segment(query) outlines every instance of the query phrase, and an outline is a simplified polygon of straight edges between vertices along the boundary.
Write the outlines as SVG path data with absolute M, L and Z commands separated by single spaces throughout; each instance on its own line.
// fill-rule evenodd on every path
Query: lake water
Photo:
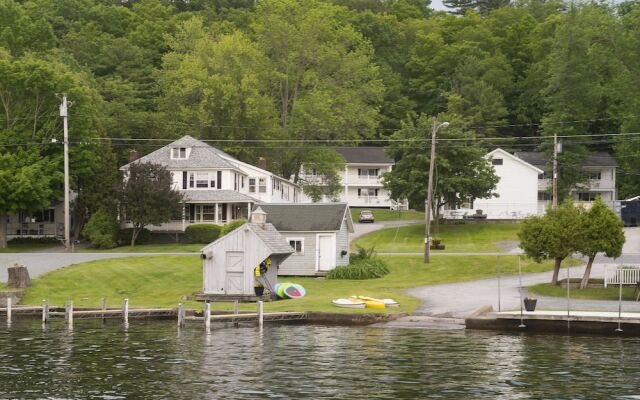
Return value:
M 487 332 L 335 327 L 300 325 L 268 325 L 261 331 L 254 327 L 213 329 L 210 334 L 192 325 L 179 332 L 173 322 L 132 322 L 127 330 L 115 322 L 103 326 L 99 321 L 77 321 L 71 333 L 60 321 L 54 321 L 44 331 L 38 321 L 18 320 L 9 328 L 0 324 L 0 398 L 94 399 L 223 399 L 266 398 L 409 399 L 426 398 L 449 399 L 612 399 L 640 399 L 640 340 L 597 336 L 503 334 Z

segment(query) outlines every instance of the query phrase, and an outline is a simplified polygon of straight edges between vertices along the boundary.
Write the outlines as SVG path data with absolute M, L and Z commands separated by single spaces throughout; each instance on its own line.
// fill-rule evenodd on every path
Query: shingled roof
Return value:
M 184 190 L 185 197 L 185 201 L 200 202 L 257 202 L 256 198 L 231 190 L 215 190 L 191 189 L 189 190 Z
M 220 151 L 207 144 L 188 135 L 187 135 L 157 150 L 138 159 L 133 163 L 151 163 L 163 165 L 168 169 L 203 168 L 214 168 L 231 169 L 235 167 L 232 164 L 220 156 Z M 192 148 L 188 159 L 171 159 L 171 149 L 178 147 Z M 131 163 L 120 168 L 126 171 Z
M 385 153 L 384 148 L 380 147 L 336 147 L 335 150 L 344 158 L 346 163 L 361 164 L 393 164 L 394 160 L 388 157 Z
M 251 230 L 266 246 L 271 254 L 290 254 L 294 253 L 294 249 L 276 229 L 272 224 L 268 223 L 263 225 L 251 223 L 246 223 L 232 231 L 202 248 L 202 253 L 212 246 L 227 239 L 231 235 L 238 231 L 241 231 L 247 229 Z
M 582 164 L 582 167 L 617 167 L 618 165 L 614 158 L 610 154 L 601 152 L 599 153 L 589 153 Z M 548 163 L 547 154 L 543 152 L 516 152 L 515 155 L 526 162 L 544 170 Z
M 283 204 L 269 204 L 263 203 L 258 206 L 267 214 L 267 222 L 273 224 L 278 231 L 293 232 L 339 231 L 346 214 L 350 232 L 352 231 L 351 220 L 347 212 L 348 208 L 347 203 L 305 203 Z

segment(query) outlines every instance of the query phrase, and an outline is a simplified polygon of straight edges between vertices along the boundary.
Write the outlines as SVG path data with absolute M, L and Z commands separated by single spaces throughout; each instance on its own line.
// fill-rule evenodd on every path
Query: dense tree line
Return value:
M 390 154 L 405 162 L 393 191 L 417 199 L 424 198 L 424 185 L 414 185 L 426 181 L 428 123 L 422 121 L 434 117 L 452 122 L 447 137 L 462 140 L 443 143 L 441 183 L 451 188 L 440 196 L 439 202 L 456 202 L 451 193 L 472 193 L 467 182 L 446 181 L 447 170 L 454 178 L 469 171 L 485 149 L 500 146 L 509 150 L 549 150 L 549 135 L 604 135 L 640 132 L 640 5 L 632 0 L 615 6 L 598 2 L 567 3 L 555 0 L 488 1 L 448 0 L 452 13 L 434 11 L 427 0 L 133 0 L 0 0 L 0 155 L 8 160 L 2 167 L 15 169 L 7 176 L 26 176 L 39 168 L 50 173 L 40 183 L 49 189 L 38 203 L 16 197 L 7 207 L 0 200 L 0 215 L 48 203 L 45 198 L 59 195 L 62 147 L 57 93 L 66 93 L 74 103 L 70 111 L 71 169 L 80 215 L 111 206 L 108 194 L 117 179 L 117 166 L 125 162 L 128 149 L 153 150 L 159 142 L 132 143 L 122 139 L 173 139 L 186 134 L 217 142 L 213 144 L 249 162 L 266 155 L 273 171 L 296 178 L 304 161 L 331 175 L 333 163 L 326 163 L 326 145 L 388 144 Z M 615 139 L 610 136 L 588 136 L 566 139 L 561 164 L 564 190 L 579 180 L 575 166 L 589 149 L 614 152 L 621 167 L 618 179 L 621 197 L 640 192 L 640 137 L 628 134 Z M 10 188 L 0 180 L 0 193 Z

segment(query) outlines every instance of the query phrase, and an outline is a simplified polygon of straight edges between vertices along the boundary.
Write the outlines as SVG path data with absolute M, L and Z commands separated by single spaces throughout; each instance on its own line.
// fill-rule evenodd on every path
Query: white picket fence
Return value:
M 618 285 L 622 282 L 622 285 L 633 285 L 637 284 L 640 280 L 640 266 L 618 265 L 608 265 L 605 269 L 605 273 L 604 284 L 605 288 L 609 285 Z

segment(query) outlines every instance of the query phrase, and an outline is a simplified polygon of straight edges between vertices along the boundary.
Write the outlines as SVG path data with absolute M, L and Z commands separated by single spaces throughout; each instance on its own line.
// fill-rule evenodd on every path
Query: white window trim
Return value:
M 301 243 L 301 252 L 298 253 L 298 252 L 293 253 L 292 256 L 302 256 L 305 254 L 304 239 L 303 237 L 286 237 L 287 244 L 288 243 L 291 241 L 300 241 Z

